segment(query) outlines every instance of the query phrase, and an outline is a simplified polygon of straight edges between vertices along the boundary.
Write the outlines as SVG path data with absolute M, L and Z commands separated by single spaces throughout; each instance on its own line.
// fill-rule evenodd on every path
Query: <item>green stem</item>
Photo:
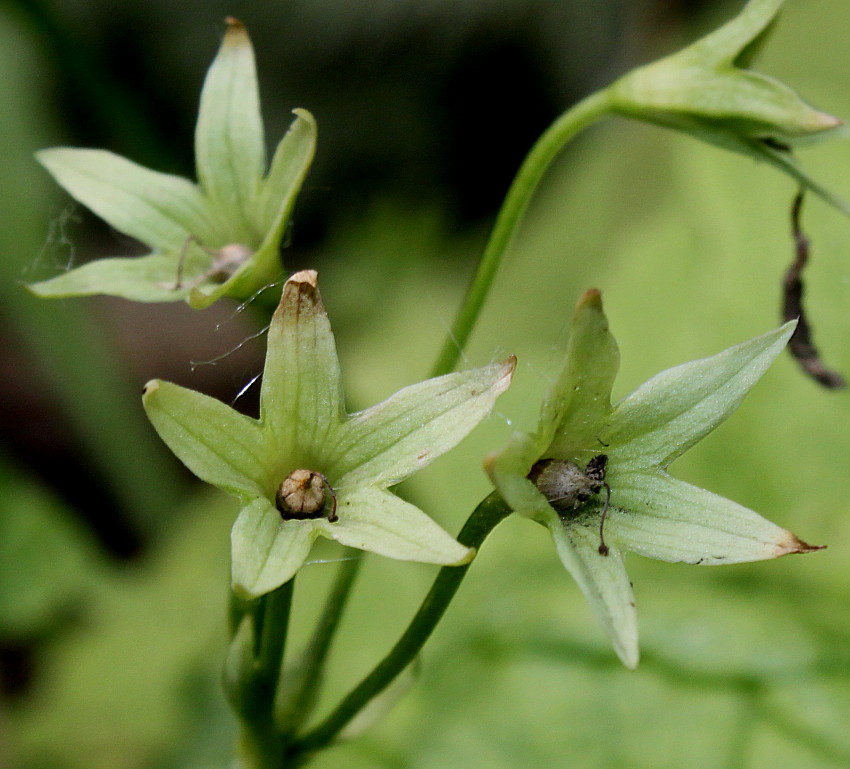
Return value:
M 288 689 L 285 698 L 277 708 L 277 719 L 279 728 L 283 733 L 292 734 L 296 732 L 310 712 L 320 691 L 323 667 L 356 577 L 363 561 L 361 554 L 342 561 L 336 581 L 327 599 L 324 609 L 299 666 L 291 678 L 287 676 Z M 346 547 L 345 553 L 350 556 L 357 551 Z
M 406 630 L 391 651 L 361 682 L 321 724 L 298 740 L 290 744 L 287 751 L 289 758 L 298 758 L 328 745 L 363 707 L 390 684 L 416 657 L 443 615 L 469 568 L 469 564 L 455 567 L 448 566 L 441 569 L 430 591 Z M 469 547 L 478 548 L 493 528 L 510 514 L 510 510 L 498 494 L 493 493 L 481 502 L 472 513 L 458 536 L 458 541 Z
M 274 716 L 274 703 L 284 656 L 294 583 L 294 578 L 274 591 L 260 598 L 254 616 L 256 645 L 254 670 L 245 687 L 245 701 L 240 715 L 242 722 L 241 748 L 243 765 L 252 769 L 278 769 L 283 748 L 283 741 L 276 728 Z
M 603 90 L 587 97 L 572 107 L 552 124 L 537 141 L 523 162 L 509 189 L 498 215 L 488 242 L 472 282 L 469 287 L 463 304 L 432 371 L 432 376 L 437 376 L 453 371 L 466 345 L 489 292 L 496 274 L 534 192 L 552 161 L 567 142 L 588 125 L 610 112 L 610 101 L 607 91 Z

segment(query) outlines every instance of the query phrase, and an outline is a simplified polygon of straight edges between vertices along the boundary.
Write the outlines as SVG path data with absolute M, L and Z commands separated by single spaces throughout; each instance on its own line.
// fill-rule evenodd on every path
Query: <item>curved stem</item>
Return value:
M 320 749 L 332 741 L 353 717 L 373 698 L 386 688 L 415 658 L 438 623 L 455 594 L 469 567 L 468 565 L 454 567 L 448 566 L 441 569 L 431 589 L 408 627 L 391 651 L 361 682 L 321 724 L 288 747 L 288 755 L 293 758 Z M 458 541 L 467 546 L 478 548 L 495 526 L 510 514 L 510 510 L 500 496 L 494 492 L 480 503 L 472 513 L 458 536 Z
M 472 282 L 469 287 L 463 304 L 432 371 L 432 377 L 453 371 L 466 345 L 492 285 L 495 276 L 533 194 L 552 161 L 567 142 L 585 127 L 610 112 L 610 101 L 607 91 L 603 90 L 590 95 L 572 107 L 554 122 L 537 141 L 524 160 L 507 193 Z

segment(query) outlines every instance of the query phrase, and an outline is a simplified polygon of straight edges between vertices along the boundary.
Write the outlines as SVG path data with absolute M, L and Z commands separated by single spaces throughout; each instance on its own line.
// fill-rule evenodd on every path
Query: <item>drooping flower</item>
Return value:
M 488 414 L 498 395 L 509 386 L 514 367 L 514 359 L 440 377 L 407 387 L 378 405 L 351 415 L 346 412 L 333 334 L 318 291 L 315 271 L 302 271 L 287 281 L 269 330 L 259 420 L 249 418 L 209 396 L 155 379 L 145 387 L 144 405 L 149 418 L 165 443 L 199 478 L 239 498 L 243 505 L 232 531 L 233 589 L 242 597 L 255 598 L 287 582 L 304 563 L 314 540 L 321 535 L 346 545 L 399 559 L 447 565 L 467 563 L 475 553 L 455 540 L 423 512 L 387 490 L 456 445 Z
M 750 69 L 751 63 L 768 38 L 785 0 L 750 0 L 736 17 L 712 33 L 674 54 L 631 71 L 606 89 L 612 111 L 625 116 L 658 124 L 684 132 L 709 143 L 770 163 L 845 213 L 850 214 L 850 206 L 811 178 L 796 162 L 790 152 L 790 143 L 838 127 L 842 121 L 809 105 L 792 89 L 778 80 Z
M 559 558 L 578 583 L 626 667 L 636 667 L 639 655 L 635 599 L 622 556 L 625 550 L 664 561 L 711 565 L 761 560 L 818 549 L 739 504 L 673 478 L 666 471 L 670 463 L 728 418 L 783 348 L 794 329 L 794 322 L 705 359 L 693 361 L 662 372 L 612 406 L 611 390 L 619 364 L 619 352 L 604 315 L 599 291 L 588 291 L 578 303 L 564 369 L 545 400 L 536 434 L 516 433 L 503 450 L 487 459 L 487 470 L 498 491 L 515 511 L 546 526 L 551 532 Z
M 181 177 L 153 171 L 107 151 L 61 147 L 39 151 L 38 160 L 71 195 L 119 231 L 138 240 L 152 249 L 148 256 L 101 258 L 29 287 L 37 296 L 54 297 L 108 294 L 145 302 L 187 301 L 195 308 L 205 307 L 224 295 L 244 299 L 284 275 L 279 250 L 291 211 L 315 152 L 316 124 L 307 110 L 295 110 L 296 119 L 277 147 L 268 170 L 253 48 L 245 27 L 234 19 L 230 19 L 220 50 L 208 71 L 203 87 L 195 136 L 197 184 Z

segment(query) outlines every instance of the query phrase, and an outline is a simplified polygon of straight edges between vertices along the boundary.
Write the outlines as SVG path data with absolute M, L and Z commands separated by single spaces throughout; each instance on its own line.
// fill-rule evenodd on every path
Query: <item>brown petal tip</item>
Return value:
M 817 546 L 809 544 L 789 532 L 789 536 L 785 542 L 781 543 L 778 554 L 779 556 L 783 555 L 807 553 L 826 549 L 826 545 Z
M 287 284 L 292 283 L 307 284 L 313 288 L 317 288 L 317 271 L 308 269 L 297 272 L 294 274 L 287 280 Z

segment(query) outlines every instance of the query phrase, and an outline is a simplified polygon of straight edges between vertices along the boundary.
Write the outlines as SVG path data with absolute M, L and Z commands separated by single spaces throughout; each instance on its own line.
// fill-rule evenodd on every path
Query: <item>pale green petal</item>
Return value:
M 728 564 L 769 559 L 792 553 L 808 552 L 814 549 L 786 530 L 765 519 L 753 511 L 725 498 L 675 479 L 658 470 L 652 473 L 620 473 L 610 478 L 612 487 L 611 507 L 606 518 L 605 530 L 606 544 L 610 539 L 641 555 L 665 561 L 707 565 Z
M 317 128 L 315 119 L 307 110 L 295 109 L 296 119 L 278 145 L 272 161 L 268 176 L 263 183 L 259 199 L 257 203 L 258 231 L 264 233 L 266 243 L 270 240 L 279 243 L 302 185 L 315 155 Z
M 610 394 L 619 366 L 619 352 L 605 316 L 599 291 L 590 289 L 579 301 L 576 307 L 563 372 L 544 404 L 541 417 L 541 432 L 546 430 L 548 424 L 553 423 L 558 427 L 545 456 L 571 459 L 601 449 L 603 437 L 600 433 L 611 410 Z
M 461 545 L 422 511 L 389 492 L 372 487 L 358 487 L 349 489 L 337 488 L 337 509 L 338 521 L 332 523 L 322 518 L 314 522 L 323 535 L 345 545 L 396 559 L 444 565 L 461 565 L 469 562 L 474 555 L 474 550 Z
M 548 443 L 549 436 L 539 434 L 535 436 L 523 433 L 514 433 L 501 451 L 488 457 L 485 463 L 485 468 L 496 489 L 511 509 L 523 516 L 543 523 L 549 520 L 552 513 L 552 509 L 546 499 L 531 481 L 526 477 Z M 546 426 L 541 424 L 541 430 Z
M 718 29 L 682 51 L 682 55 L 692 55 L 695 60 L 713 60 L 717 62 L 737 63 L 742 66 L 750 62 L 740 60 L 742 52 L 752 53 L 749 48 L 762 40 L 764 34 L 775 21 L 778 14 L 784 4 L 784 0 L 750 0 L 737 16 Z
M 790 322 L 775 330 L 728 349 L 712 357 L 689 362 L 664 371 L 652 378 L 616 405 L 610 419 L 608 438 L 612 447 L 607 451 L 614 464 L 631 467 L 665 466 L 714 429 L 730 415 L 782 350 L 793 332 L 796 322 Z
M 261 422 L 273 435 L 282 453 L 295 458 L 305 467 L 314 467 L 322 457 L 321 470 L 330 475 L 328 455 L 337 442 L 336 431 L 344 415 L 344 410 L 339 367 L 331 326 L 320 296 L 314 271 L 308 270 L 296 274 L 286 282 L 280 303 L 272 319 L 267 342 L 268 346 L 261 393 Z
M 297 118 L 277 148 L 268 178 L 263 182 L 256 206 L 256 230 L 263 239 L 262 244 L 249 260 L 222 284 L 206 283 L 192 289 L 188 303 L 197 310 L 207 307 L 223 296 L 245 299 L 267 286 L 279 280 L 283 273 L 283 264 L 280 257 L 280 243 L 302 184 L 307 174 L 315 152 L 316 123 L 309 111 L 295 110 Z
M 276 477 L 270 467 L 273 458 L 259 424 L 254 420 L 240 414 L 220 401 L 192 390 L 158 380 L 153 380 L 145 386 L 143 402 L 148 417 L 162 439 L 175 455 L 197 476 L 208 483 L 244 499 L 272 492 Z
M 41 297 L 62 297 L 104 294 L 142 302 L 164 302 L 184 300 L 189 292 L 188 287 L 175 288 L 179 255 L 171 253 L 162 254 L 158 253 L 139 257 L 122 257 L 98 259 L 47 280 L 28 285 L 29 290 Z
M 247 32 L 240 22 L 229 18 L 228 27 L 217 56 L 208 70 L 201 96 L 195 140 L 197 174 L 202 189 L 215 203 L 220 214 L 227 216 L 231 224 L 241 219 L 241 229 L 229 232 L 234 241 L 256 246 L 264 233 L 253 231 L 254 212 L 265 167 L 265 146 L 253 49 Z
M 328 471 L 339 478 L 340 483 L 356 484 L 366 482 L 386 486 L 398 483 L 456 445 L 487 416 L 498 396 L 509 386 L 516 361 L 512 358 L 506 361 L 463 372 L 454 373 L 406 387 L 378 405 L 352 416 L 342 429 L 337 443 L 330 448 Z
M 231 533 L 232 573 L 232 589 L 239 598 L 252 599 L 270 592 L 291 579 L 305 562 L 318 531 L 314 521 L 282 520 L 278 510 L 264 497 L 253 501 L 240 512 Z
M 547 524 L 553 538 L 558 555 L 583 592 L 591 608 L 609 636 L 617 654 L 626 667 L 633 669 L 637 666 L 639 658 L 637 620 L 634 595 L 620 552 L 614 544 L 606 541 L 609 546 L 609 553 L 606 557 L 597 552 L 600 543 L 597 516 L 589 525 L 575 518 L 565 523 L 552 511 Z
M 215 227 L 198 188 L 187 179 L 150 170 L 108 151 L 88 149 L 56 148 L 38 152 L 36 158 L 72 196 L 119 231 L 136 239 L 158 251 L 178 250 L 190 234 L 205 243 L 215 239 Z

